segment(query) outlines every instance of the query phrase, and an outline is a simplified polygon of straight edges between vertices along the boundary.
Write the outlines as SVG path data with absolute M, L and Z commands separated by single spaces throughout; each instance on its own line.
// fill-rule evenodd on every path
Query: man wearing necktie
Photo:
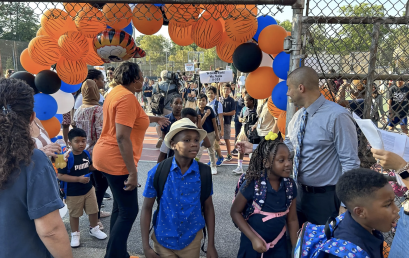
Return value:
M 300 225 L 306 221 L 316 224 L 325 224 L 329 217 L 338 215 L 341 203 L 335 194 L 335 186 L 342 174 L 361 165 L 358 156 L 358 142 L 355 123 L 350 113 L 343 107 L 326 99 L 320 92 L 318 75 L 315 70 L 309 67 L 302 67 L 295 70 L 289 75 L 287 80 L 288 90 L 287 94 L 299 109 L 289 123 L 285 143 L 294 154 L 293 172 L 294 178 L 298 185 L 297 210 Z

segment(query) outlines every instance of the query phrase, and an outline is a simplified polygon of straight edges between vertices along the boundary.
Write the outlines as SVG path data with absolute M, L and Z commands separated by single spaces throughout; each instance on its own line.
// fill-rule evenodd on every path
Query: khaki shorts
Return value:
M 70 217 L 78 218 L 82 216 L 83 214 L 83 209 L 87 215 L 98 213 L 98 206 L 94 187 L 92 187 L 92 188 L 87 194 L 80 196 L 67 196 L 66 198 L 66 202 L 69 212 Z
M 201 241 L 203 238 L 203 231 L 199 230 L 196 235 L 194 239 L 188 246 L 181 250 L 173 250 L 166 248 L 159 244 L 157 240 L 154 231 L 151 235 L 151 239 L 153 240 L 154 244 L 154 251 L 162 258 L 199 258 L 200 256 Z

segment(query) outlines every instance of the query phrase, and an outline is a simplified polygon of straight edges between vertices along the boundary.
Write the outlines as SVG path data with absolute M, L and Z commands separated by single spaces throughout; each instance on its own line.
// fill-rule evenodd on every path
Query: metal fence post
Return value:
M 291 72 L 299 67 L 302 44 L 301 35 L 302 37 L 302 22 L 304 6 L 304 0 L 298 0 L 292 7 L 293 11 L 292 32 L 292 36 L 293 40 L 292 45 L 292 50 L 290 54 L 290 72 Z M 287 97 L 288 101 L 287 102 L 286 125 L 286 132 L 288 132 L 288 127 L 287 129 L 288 124 L 294 115 L 295 113 L 295 106 L 291 99 Z

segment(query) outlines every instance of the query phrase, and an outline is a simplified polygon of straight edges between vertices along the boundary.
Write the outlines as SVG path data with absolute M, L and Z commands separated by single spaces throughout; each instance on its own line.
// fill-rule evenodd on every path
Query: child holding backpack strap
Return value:
M 207 258 L 218 258 L 214 243 L 215 223 L 215 216 L 212 198 L 213 191 L 212 186 L 212 177 L 210 167 L 194 160 L 200 148 L 200 143 L 207 135 L 206 131 L 198 128 L 189 118 L 183 118 L 172 124 L 170 131 L 166 135 L 164 140 L 168 148 L 174 149 L 174 156 L 163 161 L 148 172 L 148 176 L 143 196 L 145 197 L 141 213 L 141 230 L 144 253 L 147 258 L 171 257 L 188 258 L 199 258 L 202 238 L 205 238 L 204 228 L 207 227 L 208 241 Z M 152 222 L 154 231 L 151 235 L 154 245 L 153 250 L 149 243 L 149 238 L 152 210 L 156 198 L 158 205 L 158 210 L 154 213 Z
M 288 257 L 287 243 L 286 238 L 287 224 L 292 244 L 295 247 L 297 239 L 297 232 L 299 228 L 296 210 L 296 202 L 297 190 L 296 185 L 293 179 L 289 178 L 292 170 L 292 160 L 290 152 L 284 143 L 280 142 L 277 134 L 269 133 L 260 143 L 253 154 L 247 172 L 240 177 L 236 191 L 236 196 L 230 211 L 231 216 L 234 222 L 242 232 L 241 237 L 238 258 L 259 258 Z

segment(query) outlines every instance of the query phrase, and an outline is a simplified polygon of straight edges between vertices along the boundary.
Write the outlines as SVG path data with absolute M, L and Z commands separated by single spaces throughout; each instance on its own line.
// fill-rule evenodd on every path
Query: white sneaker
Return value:
M 244 172 L 242 167 L 237 167 L 236 169 L 232 171 L 234 175 L 235 174 L 238 175 L 242 175 Z
M 102 240 L 107 238 L 107 235 L 103 232 L 100 230 L 99 225 L 95 226 L 94 228 L 90 228 L 89 233 L 92 236 L 97 238 L 98 239 Z
M 71 246 L 72 248 L 76 248 L 80 246 L 80 232 L 74 232 L 72 233 L 71 234 Z
M 217 175 L 217 167 L 211 167 L 211 174 L 213 175 Z

